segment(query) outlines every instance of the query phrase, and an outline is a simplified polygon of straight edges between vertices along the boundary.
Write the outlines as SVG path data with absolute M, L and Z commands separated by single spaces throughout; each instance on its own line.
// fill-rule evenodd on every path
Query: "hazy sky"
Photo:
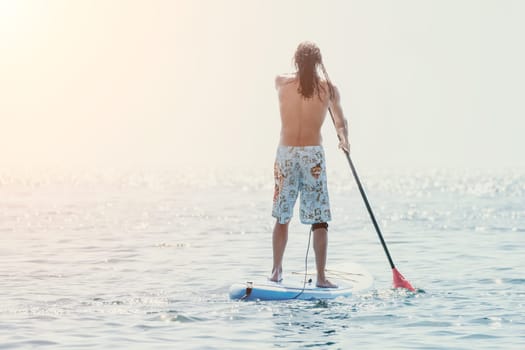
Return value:
M 290 60 L 299 41 L 312 40 L 320 46 L 328 72 L 341 91 L 343 108 L 349 121 L 352 153 L 362 167 L 386 168 L 403 167 L 486 167 L 515 166 L 524 167 L 525 67 L 525 1 L 494 0 L 296 1 L 264 0 L 194 0 L 156 1 L 152 0 L 44 1 L 0 0 L 0 167 L 5 168 L 36 165 L 128 166 L 145 167 L 158 164 L 172 168 L 185 163 L 257 166 L 271 166 L 278 139 L 279 120 L 274 83 L 275 74 L 294 70 Z M 335 136 L 328 119 L 324 131 L 327 154 L 337 164 L 346 165 L 336 149 Z

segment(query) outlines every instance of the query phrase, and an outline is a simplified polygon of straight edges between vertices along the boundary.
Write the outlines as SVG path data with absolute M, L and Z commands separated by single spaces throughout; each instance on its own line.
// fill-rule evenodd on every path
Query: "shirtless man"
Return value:
M 281 126 L 281 135 L 274 168 L 275 187 L 272 216 L 276 218 L 273 234 L 273 266 L 270 280 L 277 282 L 282 281 L 282 261 L 288 237 L 288 227 L 297 197 L 300 193 L 300 219 L 303 224 L 312 225 L 314 237 L 313 244 L 316 257 L 317 277 L 316 285 L 319 287 L 332 288 L 338 287 L 326 279 L 325 272 L 327 253 L 327 222 L 331 220 L 331 216 L 327 186 L 325 157 L 322 145 L 321 127 L 329 107 L 332 112 L 337 133 L 340 140 L 339 147 L 349 153 L 347 123 L 340 104 L 340 97 L 337 88 L 330 82 L 323 64 L 319 48 L 314 43 L 304 42 L 297 47 L 294 58 L 297 70 L 294 74 L 280 75 L 276 77 L 275 83 L 280 104 Z M 319 76 L 319 70 L 323 71 L 324 79 Z

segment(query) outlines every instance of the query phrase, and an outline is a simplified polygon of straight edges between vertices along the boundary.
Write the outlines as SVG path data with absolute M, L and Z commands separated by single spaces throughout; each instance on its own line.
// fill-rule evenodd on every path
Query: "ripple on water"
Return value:
M 51 341 L 45 340 L 30 340 L 30 341 L 8 342 L 1 344 L 0 345 L 0 349 L 15 349 L 19 348 L 21 349 L 34 348 L 38 348 L 48 346 L 56 346 L 60 345 L 59 343 Z
M 156 322 L 157 321 L 168 322 L 187 323 L 200 322 L 208 320 L 207 318 L 191 315 L 175 310 L 167 310 L 169 311 L 157 312 L 153 312 L 148 314 L 156 314 L 152 317 L 148 318 L 148 321 Z

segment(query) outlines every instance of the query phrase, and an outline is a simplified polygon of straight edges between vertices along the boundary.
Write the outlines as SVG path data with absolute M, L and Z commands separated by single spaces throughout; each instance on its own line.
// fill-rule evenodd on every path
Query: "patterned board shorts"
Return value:
M 278 146 L 274 168 L 275 188 L 273 202 L 272 216 L 277 218 L 278 222 L 282 224 L 289 222 L 293 215 L 293 209 L 299 193 L 301 194 L 300 201 L 300 221 L 304 224 L 312 224 L 316 223 L 327 222 L 331 220 L 331 216 L 327 186 L 326 169 L 324 151 L 322 146 Z

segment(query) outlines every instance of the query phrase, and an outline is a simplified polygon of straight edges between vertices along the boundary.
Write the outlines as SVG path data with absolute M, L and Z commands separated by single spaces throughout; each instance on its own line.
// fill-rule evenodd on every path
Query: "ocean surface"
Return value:
M 357 261 L 375 276 L 374 288 L 351 298 L 328 301 L 242 302 L 228 300 L 229 285 L 269 274 L 271 266 L 271 232 L 272 169 L 263 170 L 227 171 L 188 169 L 182 171 L 74 173 L 42 172 L 0 173 L 0 349 L 306 349 L 525 349 L 525 171 L 483 171 L 365 172 L 360 175 L 396 266 L 417 289 L 417 293 L 391 289 L 392 278 L 389 265 L 349 170 L 329 173 L 329 187 L 334 219 L 330 224 L 328 266 Z M 283 272 L 303 268 L 309 228 L 298 223 L 297 215 L 292 221 Z M 314 255 L 310 249 L 309 266 L 314 268 Z

